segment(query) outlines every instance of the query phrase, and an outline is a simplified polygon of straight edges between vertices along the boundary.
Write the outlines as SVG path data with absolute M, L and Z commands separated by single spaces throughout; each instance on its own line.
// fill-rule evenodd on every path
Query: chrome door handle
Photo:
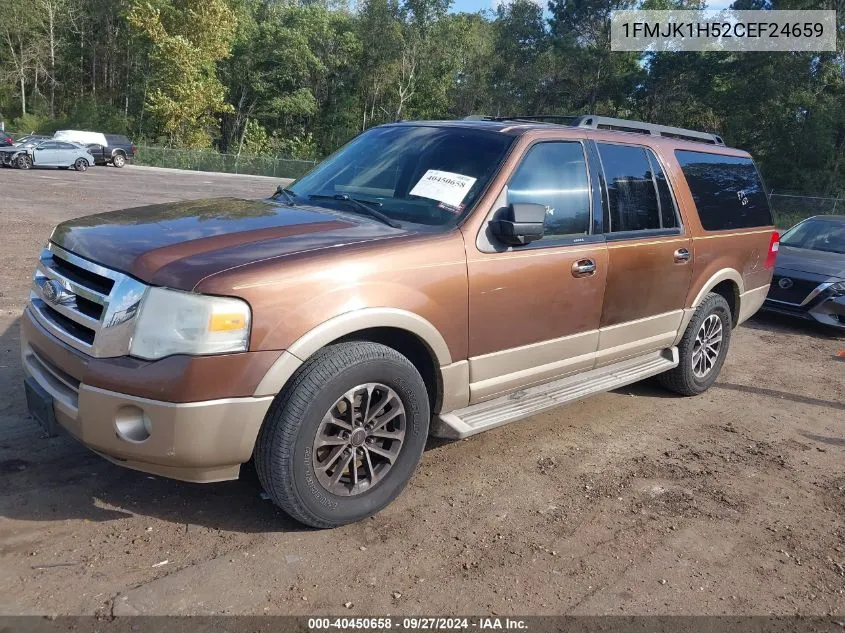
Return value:
M 573 263 L 571 271 L 573 276 L 578 277 L 590 276 L 594 274 L 596 270 L 596 262 L 590 259 L 582 259 Z
M 674 263 L 684 263 L 690 260 L 691 255 L 688 249 L 684 248 L 679 248 L 674 253 Z

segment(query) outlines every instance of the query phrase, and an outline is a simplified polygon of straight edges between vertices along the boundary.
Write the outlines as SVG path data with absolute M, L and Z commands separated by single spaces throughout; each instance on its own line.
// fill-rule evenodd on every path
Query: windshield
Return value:
M 813 250 L 825 251 L 845 254 L 845 220 L 819 219 L 809 219 L 797 225 L 784 234 L 780 241 L 781 245 Z
M 288 189 L 300 199 L 314 198 L 343 210 L 360 212 L 342 199 L 347 197 L 370 205 L 391 220 L 431 225 L 446 225 L 454 222 L 471 207 L 497 170 L 515 138 L 498 132 L 455 127 L 408 126 L 401 125 L 374 128 L 357 137 Z

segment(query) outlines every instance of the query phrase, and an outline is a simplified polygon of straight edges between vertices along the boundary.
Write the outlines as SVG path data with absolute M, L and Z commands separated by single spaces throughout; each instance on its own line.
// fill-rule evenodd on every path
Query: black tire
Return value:
M 126 160 L 125 155 L 121 152 L 116 152 L 112 158 L 112 162 L 113 166 L 117 168 L 121 168 L 125 166 Z
M 312 527 L 329 528 L 351 523 L 373 515 L 385 507 L 401 493 L 416 468 L 426 443 L 430 417 L 428 394 L 422 377 L 410 361 L 392 348 L 369 342 L 348 342 L 331 345 L 318 352 L 303 365 L 273 402 L 262 426 L 254 452 L 255 467 L 262 486 L 276 504 L 297 521 Z M 359 385 L 379 382 L 394 391 L 405 410 L 404 439 L 393 464 L 370 489 L 351 496 L 334 495 L 320 483 L 313 462 L 316 453 L 314 442 L 323 419 L 343 394 Z
M 32 164 L 32 159 L 28 154 L 23 154 L 16 159 L 17 168 L 26 170 L 31 168 L 33 163 Z
M 84 172 L 88 170 L 89 164 L 88 160 L 82 158 L 78 158 L 74 163 L 74 169 L 77 171 Z
M 658 379 L 663 387 L 685 396 L 697 395 L 707 390 L 717 379 L 729 349 L 732 329 L 732 319 L 730 306 L 722 295 L 715 293 L 709 293 L 698 307 L 689 323 L 679 346 L 679 364 L 676 368 L 659 375 Z M 697 348 L 696 340 L 705 322 L 715 314 L 721 325 L 721 339 L 717 355 L 708 371 L 702 376 L 698 375 L 694 368 L 693 358 Z

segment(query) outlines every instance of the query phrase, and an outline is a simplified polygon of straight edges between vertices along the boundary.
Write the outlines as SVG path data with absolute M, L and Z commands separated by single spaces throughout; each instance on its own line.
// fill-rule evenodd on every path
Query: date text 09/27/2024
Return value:
M 504 630 L 527 631 L 527 622 L 522 619 L 487 617 L 470 618 L 462 617 L 404 617 L 400 619 L 394 619 L 390 617 L 358 618 L 308 618 L 308 631 L 355 630 L 468 630 L 474 629 L 483 630 Z

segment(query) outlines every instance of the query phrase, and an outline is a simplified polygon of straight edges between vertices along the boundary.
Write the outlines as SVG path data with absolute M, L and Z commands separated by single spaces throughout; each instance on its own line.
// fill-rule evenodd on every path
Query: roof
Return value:
M 535 129 L 587 129 L 653 138 L 664 138 L 682 142 L 688 142 L 724 148 L 726 144 L 718 134 L 683 128 L 654 124 L 646 122 L 593 115 L 561 116 L 554 115 L 495 117 L 474 115 L 458 120 L 408 121 L 397 122 L 392 125 L 425 125 L 441 127 L 459 127 L 475 129 L 481 129 L 506 133 L 516 136 Z
M 500 120 L 460 119 L 458 120 L 435 120 L 401 121 L 385 124 L 395 126 L 420 126 L 443 127 L 474 129 L 508 133 L 516 136 L 531 128 L 549 128 L 548 124 L 519 122 Z
M 838 222 L 845 221 L 845 215 L 838 215 L 824 214 L 822 215 L 812 216 L 806 219 L 811 219 L 825 221 Z

